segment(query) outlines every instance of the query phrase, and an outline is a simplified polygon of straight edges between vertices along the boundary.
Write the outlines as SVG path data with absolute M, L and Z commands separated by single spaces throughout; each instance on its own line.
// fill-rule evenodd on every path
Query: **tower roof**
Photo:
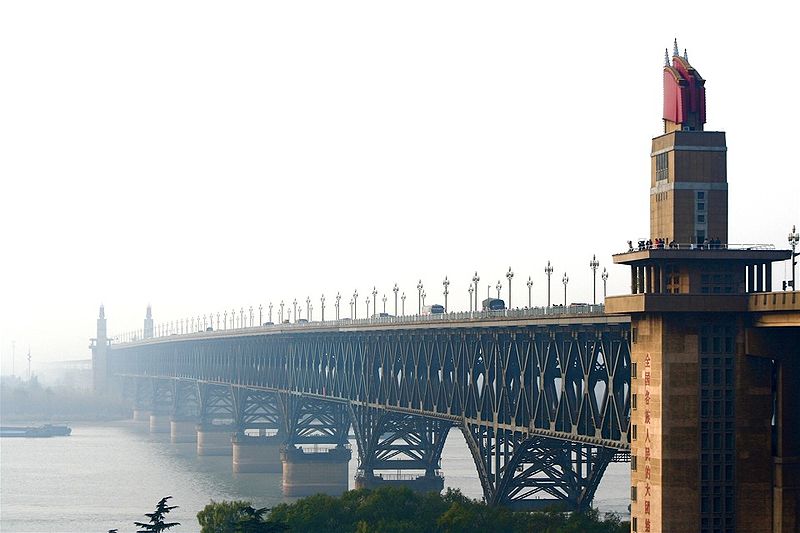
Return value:
M 672 131 L 676 129 L 702 130 L 706 121 L 705 81 L 693 66 L 688 62 L 688 54 L 685 50 L 682 58 L 678 51 L 677 41 L 675 41 L 671 63 L 667 57 L 663 69 L 663 84 L 664 88 L 663 117 L 666 131 Z

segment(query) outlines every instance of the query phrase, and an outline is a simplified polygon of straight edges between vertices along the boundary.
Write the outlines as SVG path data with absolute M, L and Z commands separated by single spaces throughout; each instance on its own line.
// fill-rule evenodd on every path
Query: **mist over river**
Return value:
M 211 500 L 249 499 L 255 507 L 270 507 L 278 503 L 294 500 L 281 495 L 281 474 L 232 474 L 230 457 L 197 457 L 195 444 L 170 444 L 168 434 L 152 435 L 145 431 L 145 425 L 131 422 L 119 422 L 104 425 L 72 424 L 73 432 L 69 437 L 39 438 L 3 438 L 0 442 L 0 530 L 4 532 L 103 532 L 116 527 L 122 533 L 136 531 L 133 521 L 146 521 L 144 513 L 151 512 L 161 497 L 172 495 L 171 503 L 180 507 L 169 514 L 169 519 L 183 524 L 170 531 L 185 532 L 200 531 L 195 515 Z M 446 486 L 458 488 L 468 497 L 481 498 L 482 492 L 473 462 L 460 432 L 456 429 L 451 431 L 443 451 L 442 466 Z M 602 511 L 614 511 L 626 517 L 629 493 L 629 463 L 610 464 L 593 503 Z M 350 463 L 350 489 L 358 462 L 355 443 L 351 441 L 354 456 Z

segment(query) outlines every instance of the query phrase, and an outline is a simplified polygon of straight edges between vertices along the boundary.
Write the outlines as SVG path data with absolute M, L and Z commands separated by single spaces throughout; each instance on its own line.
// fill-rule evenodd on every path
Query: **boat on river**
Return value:
M 0 437 L 15 437 L 38 438 L 58 436 L 69 436 L 72 430 L 69 426 L 61 424 L 46 424 L 39 426 L 0 426 Z

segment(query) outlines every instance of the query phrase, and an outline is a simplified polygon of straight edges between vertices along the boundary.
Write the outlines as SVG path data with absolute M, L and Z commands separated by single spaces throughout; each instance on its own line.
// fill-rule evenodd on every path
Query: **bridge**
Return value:
M 650 189 L 650 238 L 612 256 L 615 263 L 631 267 L 630 294 L 606 297 L 601 305 L 478 311 L 477 298 L 471 312 L 380 316 L 359 320 L 340 319 L 338 298 L 335 321 L 314 321 L 309 308 L 306 319 L 285 320 L 281 304 L 279 324 L 262 323 L 262 307 L 255 323 L 253 309 L 215 316 L 155 324 L 149 309 L 142 329 L 109 338 L 102 306 L 92 347 L 95 390 L 129 396 L 135 418 L 147 422 L 152 432 L 170 432 L 173 441 L 196 441 L 198 454 L 229 454 L 237 472 L 282 471 L 285 494 L 334 493 L 347 489 L 348 433 L 355 434 L 358 457 L 357 486 L 406 485 L 421 490 L 441 490 L 440 455 L 449 430 L 457 426 L 468 444 L 487 503 L 522 509 L 558 508 L 577 511 L 589 506 L 606 467 L 613 460 L 631 460 L 631 531 L 636 532 L 794 532 L 800 530 L 800 297 L 794 277 L 799 237 L 794 229 L 788 238 L 791 250 L 762 245 L 733 245 L 728 238 L 728 193 L 725 133 L 705 131 L 705 81 L 677 50 L 664 67 L 664 133 L 652 139 Z M 792 267 L 791 291 L 772 291 L 773 263 L 790 260 Z
M 109 346 L 108 373 L 122 380 L 137 408 L 149 411 L 156 431 L 160 422 L 178 441 L 198 427 L 198 453 L 212 447 L 234 455 L 235 468 L 279 469 L 278 453 L 272 453 L 273 465 L 255 464 L 247 453 L 260 445 L 282 448 L 295 476 L 283 480 L 288 493 L 307 493 L 338 477 L 339 484 L 326 490 L 346 488 L 347 431 L 352 427 L 359 449 L 359 486 L 374 486 L 399 473 L 405 484 L 441 490 L 444 482 L 438 470 L 443 443 L 451 427 L 459 427 L 468 443 L 488 502 L 527 508 L 556 504 L 570 509 L 587 507 L 609 462 L 629 455 L 630 383 L 629 318 L 603 314 L 603 305 L 430 315 L 272 325 L 166 335 Z M 311 443 L 330 461 L 339 461 L 340 471 L 334 479 L 329 468 L 313 479 L 321 460 L 302 449 Z M 296 463 L 313 460 L 316 470 L 302 472 Z M 266 429 L 275 435 L 248 436 Z M 223 432 L 211 445 L 210 433 Z

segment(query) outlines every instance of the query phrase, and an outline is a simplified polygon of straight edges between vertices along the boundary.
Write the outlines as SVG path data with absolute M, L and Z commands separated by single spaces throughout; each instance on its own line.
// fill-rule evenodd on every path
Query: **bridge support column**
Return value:
M 405 486 L 420 492 L 440 492 L 444 486 L 444 479 L 439 470 L 442 449 L 449 430 L 453 426 L 449 422 L 396 413 L 389 413 L 370 408 L 357 407 L 353 410 L 354 424 L 358 441 L 359 465 L 355 483 L 356 488 L 375 488 L 386 485 Z
M 172 380 L 160 379 L 153 379 L 152 411 L 149 420 L 149 429 L 150 433 L 155 434 L 170 433 L 171 429 L 170 424 L 170 412 L 173 408 L 175 395 L 174 394 L 174 385 Z
M 352 455 L 347 439 L 350 425 L 350 420 L 346 404 L 291 396 L 283 396 L 280 401 L 285 416 L 288 439 L 281 451 L 283 478 L 283 493 L 287 496 L 306 496 L 321 492 L 337 496 L 348 490 L 348 464 Z
M 197 455 L 202 456 L 232 456 L 232 436 L 236 430 L 235 426 L 231 425 L 222 425 L 202 424 L 196 425 L 197 435 Z
M 195 418 L 186 419 L 180 418 L 180 419 L 173 416 L 170 420 L 170 439 L 173 444 L 180 443 L 193 443 L 197 442 L 197 430 L 198 420 Z
M 285 437 L 277 435 L 271 436 L 252 436 L 237 432 L 232 438 L 233 473 L 255 473 L 282 472 L 283 468 L 281 456 L 281 449 L 285 443 Z
M 150 433 L 154 434 L 171 433 L 171 427 L 170 416 L 165 413 L 154 413 L 156 412 L 150 414 L 149 421 L 149 429 Z
M 133 410 L 133 421 L 136 422 L 145 423 L 149 424 L 150 421 L 151 411 L 149 408 L 141 408 L 135 407 Z
M 352 456 L 351 450 L 340 446 L 319 451 L 309 451 L 293 446 L 285 446 L 281 452 L 283 479 L 282 487 L 284 496 L 301 497 L 321 493 L 337 496 L 348 490 L 348 464 Z

